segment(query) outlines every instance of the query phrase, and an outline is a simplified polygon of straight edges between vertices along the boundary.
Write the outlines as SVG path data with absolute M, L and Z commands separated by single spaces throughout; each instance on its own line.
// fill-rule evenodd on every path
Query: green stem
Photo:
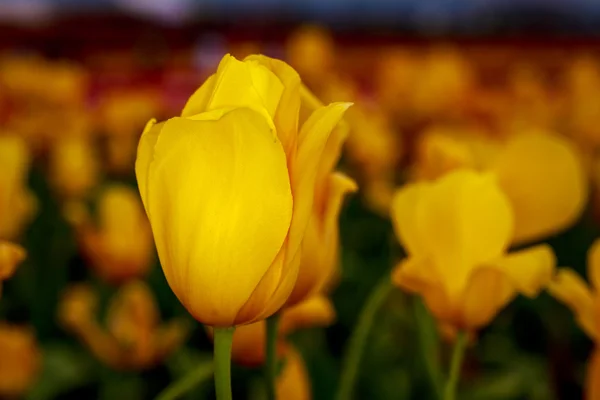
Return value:
M 270 400 L 276 400 L 276 380 L 278 367 L 277 350 L 277 341 L 278 331 L 279 315 L 275 314 L 266 320 L 266 343 L 265 341 L 266 351 L 265 374 L 267 393 L 267 398 Z
M 179 379 L 168 386 L 163 391 L 159 393 L 155 400 L 175 400 L 181 397 L 203 382 L 210 378 L 214 371 L 213 362 L 204 362 Z
M 217 400 L 232 400 L 231 385 L 230 367 L 231 363 L 231 351 L 234 331 L 235 327 L 218 328 L 214 327 L 214 376 Z
M 417 325 L 418 341 L 423 359 L 424 365 L 433 391 L 435 395 L 435 399 L 441 399 L 442 395 L 441 384 L 443 380 L 441 368 L 441 364 L 439 360 L 440 346 L 439 336 L 437 332 L 435 322 L 424 305 L 421 299 L 415 298 L 414 306 L 416 325 Z
M 387 298 L 393 287 L 391 283 L 390 276 L 386 275 L 377 285 L 370 295 L 363 309 L 360 314 L 356 325 L 350 338 L 345 352 L 339 386 L 336 397 L 337 400 L 351 400 L 353 388 L 359 370 L 359 366 L 372 325 L 378 310 L 383 304 Z
M 455 400 L 456 396 L 457 386 L 459 381 L 461 370 L 463 360 L 467 342 L 467 335 L 462 331 L 458 334 L 453 350 L 449 373 L 444 390 L 444 400 Z

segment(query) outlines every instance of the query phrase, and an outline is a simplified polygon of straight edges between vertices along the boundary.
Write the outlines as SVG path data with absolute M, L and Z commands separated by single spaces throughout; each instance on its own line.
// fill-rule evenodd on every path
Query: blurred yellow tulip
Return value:
M 0 240 L 0 282 L 11 277 L 20 263 L 26 259 L 27 255 L 26 251 L 19 245 L 6 241 Z M 1 282 L 0 284 L 0 294 L 1 292 Z
M 107 313 L 105 330 L 96 320 L 98 299 L 91 287 L 81 284 L 67 289 L 59 306 L 59 318 L 65 328 L 78 336 L 98 359 L 112 368 L 124 370 L 137 370 L 150 368 L 159 364 L 184 342 L 189 332 L 189 325 L 180 319 L 161 324 L 156 304 L 150 289 L 145 283 L 138 281 L 125 284 L 111 299 Z
M 147 125 L 139 144 L 136 171 L 142 199 L 151 224 L 160 260 L 168 282 L 180 301 L 197 320 L 210 326 L 228 326 L 248 323 L 266 318 L 280 309 L 293 289 L 298 272 L 303 238 L 311 213 L 320 164 L 329 137 L 351 103 L 336 103 L 314 109 L 314 103 L 301 94 L 301 82 L 297 73 L 285 63 L 262 56 L 251 56 L 240 62 L 227 54 L 216 71 L 189 100 L 180 116 L 158 124 L 152 121 Z M 302 103 L 312 111 L 307 119 L 301 116 Z
M 408 256 L 393 271 L 393 282 L 407 291 L 421 295 L 429 309 L 440 322 L 460 330 L 472 331 L 488 324 L 503 307 L 519 292 L 533 298 L 550 280 L 554 271 L 555 257 L 550 247 L 543 245 L 512 253 L 506 254 L 512 236 L 513 216 L 509 201 L 490 173 L 479 173 L 469 170 L 456 170 L 431 183 L 427 182 L 409 184 L 399 190 L 393 199 L 392 218 L 398 238 L 406 250 Z
M 581 216 L 587 202 L 589 185 L 579 151 L 568 139 L 546 132 L 529 131 L 511 136 L 506 142 L 495 141 L 480 135 L 455 133 L 450 130 L 436 129 L 427 131 L 419 144 L 414 174 L 417 179 L 434 179 L 458 168 L 469 168 L 491 172 L 495 175 L 499 185 L 508 197 L 514 216 L 513 243 L 522 243 L 541 239 L 567 229 Z
M 580 155 L 575 146 L 567 139 L 550 133 L 532 132 L 514 136 L 508 141 L 490 169 L 497 177 L 499 184 L 508 197 L 512 207 L 515 219 L 514 237 L 513 241 L 519 243 L 537 240 L 550 236 L 566 229 L 576 222 L 583 212 L 587 202 L 589 185 Z
M 548 290 L 551 295 L 562 302 L 572 310 L 581 329 L 595 342 L 595 349 L 588 362 L 586 385 L 586 400 L 598 400 L 600 396 L 600 238 L 592 244 L 588 252 L 587 268 L 588 276 L 591 286 L 586 283 L 576 272 L 568 268 L 560 269 L 554 279 L 548 286 Z
M 313 25 L 306 25 L 293 32 L 287 42 L 286 54 L 291 66 L 296 69 L 306 82 L 312 87 L 316 88 L 325 83 L 325 79 L 329 77 L 334 65 L 335 55 L 335 44 L 331 35 L 325 28 Z
M 37 200 L 27 187 L 27 176 L 30 164 L 30 155 L 26 144 L 20 137 L 12 135 L 0 135 L 0 180 L 0 239 L 14 239 L 20 234 L 25 226 L 31 219 L 37 208 Z
M 69 199 L 77 199 L 86 197 L 90 191 L 97 183 L 99 179 L 99 168 L 97 156 L 90 140 L 85 137 L 63 137 L 55 141 L 52 146 L 49 159 L 49 178 L 55 189 L 61 197 Z
M 137 193 L 126 185 L 114 184 L 105 188 L 100 197 L 97 208 L 97 226 L 85 220 L 78 230 L 84 253 L 91 262 L 92 267 L 99 277 L 107 282 L 114 284 L 121 284 L 130 280 L 144 277 L 149 270 L 152 262 L 153 246 L 152 235 L 148 221 Z
M 40 370 L 41 358 L 41 353 L 38 347 L 35 336 L 31 329 L 21 326 L 9 325 L 5 323 L 0 323 L 0 353 L 3 355 L 0 358 L 0 395 L 10 398 L 21 398 L 30 387 L 34 384 Z
M 295 348 L 290 347 L 290 350 L 287 352 L 282 370 L 277 378 L 276 385 L 276 398 L 283 400 L 308 400 L 312 399 L 311 386 L 309 375 L 301 355 Z

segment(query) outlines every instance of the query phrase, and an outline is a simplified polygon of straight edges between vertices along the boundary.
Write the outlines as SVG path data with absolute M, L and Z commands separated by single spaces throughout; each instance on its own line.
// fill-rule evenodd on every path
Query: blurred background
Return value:
M 225 52 L 240 58 L 256 52 L 283 59 L 299 71 L 305 83 L 325 101 L 349 100 L 357 103 L 348 119 L 352 130 L 339 167 L 359 181 L 360 193 L 350 197 L 341 215 L 341 278 L 331 294 L 338 318 L 330 327 L 296 331 L 291 338 L 305 360 L 315 399 L 333 399 L 345 344 L 370 291 L 404 254 L 392 231 L 387 209 L 394 189 L 406 181 L 433 175 L 461 158 L 436 153 L 434 137 L 478 137 L 500 142 L 522 131 L 552 131 L 579 148 L 591 190 L 584 209 L 565 227 L 538 239 L 552 244 L 561 265 L 571 266 L 585 276 L 587 248 L 599 235 L 600 216 L 594 188 L 600 177 L 596 154 L 600 141 L 600 3 L 592 0 L 455 0 L 309 0 L 287 1 L 265 0 L 0 0 L 0 238 L 22 244 L 29 256 L 1 288 L 0 317 L 0 393 L 4 398 L 47 399 L 150 399 L 210 357 L 212 345 L 203 328 L 189 317 L 169 288 L 160 269 L 143 209 L 140 205 L 133 169 L 137 140 L 149 118 L 165 119 L 178 114 L 187 99 L 215 68 Z M 478 346 L 467 353 L 462 399 L 581 399 L 584 366 L 593 344 L 577 327 L 569 311 L 545 294 L 534 300 L 516 299 L 479 337 Z M 356 390 L 356 399 L 433 399 L 424 352 L 447 353 L 434 339 L 419 336 L 419 326 L 432 323 L 419 300 L 396 290 L 380 312 L 369 341 Z M 261 399 L 260 369 L 234 366 L 234 399 Z M 215 396 L 208 378 L 182 398 L 197 399 Z

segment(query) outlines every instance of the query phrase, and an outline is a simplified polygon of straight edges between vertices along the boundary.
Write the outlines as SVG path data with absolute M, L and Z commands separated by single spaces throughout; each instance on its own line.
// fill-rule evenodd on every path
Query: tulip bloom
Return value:
M 555 278 L 548 286 L 549 293 L 571 309 L 583 331 L 596 343 L 595 349 L 588 363 L 586 383 L 586 400 L 596 400 L 600 398 L 600 240 L 596 240 L 589 250 L 587 263 L 588 277 L 591 283 L 591 287 L 573 270 L 566 268 L 559 270 Z
M 470 168 L 492 172 L 497 178 L 498 184 L 507 195 L 514 213 L 514 222 L 513 243 L 520 243 L 538 240 L 567 229 L 581 216 L 587 202 L 589 187 L 579 151 L 569 140 L 549 133 L 539 132 L 530 132 L 513 135 L 506 143 L 486 139 L 480 135 L 468 134 L 464 135 L 438 130 L 431 130 L 425 135 L 420 143 L 416 171 L 418 178 L 433 179 L 458 168 Z
M 24 227 L 31 219 L 36 210 L 37 204 L 36 199 L 26 186 L 27 178 L 30 162 L 30 155 L 26 144 L 24 140 L 18 136 L 12 135 L 0 135 L 0 180 L 0 239 L 13 239 L 22 233 Z
M 21 398 L 30 387 L 34 384 L 41 366 L 41 353 L 32 330 L 26 327 L 9 325 L 5 323 L 0 323 L 0 351 L 2 355 L 0 358 L 0 395 L 10 398 Z
M 97 224 L 84 220 L 78 228 L 78 235 L 82 245 L 84 254 L 89 259 L 94 270 L 98 276 L 107 282 L 115 284 L 120 284 L 135 278 L 143 278 L 150 268 L 153 254 L 152 248 L 153 244 L 151 230 L 140 200 L 134 190 L 126 186 L 114 184 L 108 187 L 102 193 L 97 206 L 98 211 Z
M 17 267 L 26 257 L 26 253 L 24 249 L 18 245 L 14 244 L 10 242 L 0 240 L 0 281 L 6 280 L 11 277 L 14 273 Z M 0 287 L 0 293 L 1 291 L 1 285 Z
M 496 182 L 493 175 L 466 170 L 456 170 L 431 183 L 425 182 L 407 185 L 399 190 L 395 196 L 392 207 L 392 218 L 397 235 L 408 256 L 393 271 L 393 282 L 407 291 L 421 295 L 429 309 L 442 325 L 455 329 L 473 331 L 489 323 L 501 309 L 519 293 L 533 298 L 550 281 L 554 269 L 555 259 L 552 250 L 544 244 L 506 255 L 513 233 L 513 216 L 509 201 Z
M 240 62 L 227 54 L 216 71 L 188 101 L 181 116 L 157 124 L 154 120 L 148 124 L 139 143 L 136 173 L 142 199 L 151 224 L 160 260 L 168 283 L 181 302 L 196 319 L 208 325 L 223 327 L 248 323 L 268 317 L 281 308 L 293 289 L 298 272 L 303 238 L 311 213 L 320 162 L 329 137 L 350 104 L 338 103 L 320 107 L 311 112 L 300 95 L 301 83 L 298 74 L 284 62 L 260 56 L 251 56 Z
M 150 368 L 159 364 L 182 344 L 188 336 L 189 328 L 185 321 L 175 320 L 161 324 L 157 307 L 150 289 L 143 282 L 132 282 L 122 287 L 111 300 L 107 313 L 106 330 L 96 320 L 98 298 L 91 288 L 83 284 L 69 288 L 64 295 L 59 308 L 59 317 L 64 327 L 78 336 L 98 359 L 112 368 L 124 370 L 137 370 Z
M 86 137 L 75 136 L 57 139 L 53 144 L 50 152 L 49 179 L 60 196 L 71 199 L 79 199 L 85 197 L 96 184 L 99 179 L 99 168 L 97 156 L 90 140 Z

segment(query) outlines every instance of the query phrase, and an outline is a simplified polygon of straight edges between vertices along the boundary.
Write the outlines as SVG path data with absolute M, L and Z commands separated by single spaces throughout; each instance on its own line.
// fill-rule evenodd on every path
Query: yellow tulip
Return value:
M 542 132 L 533 132 L 517 135 L 510 139 L 495 161 L 491 169 L 497 177 L 500 186 L 507 195 L 512 206 L 515 218 L 514 242 L 524 242 L 538 240 L 564 230 L 576 222 L 583 212 L 587 201 L 589 184 L 582 163 L 580 154 L 575 147 L 568 139 Z
M 478 135 L 454 133 L 450 130 L 437 129 L 426 132 L 420 143 L 414 171 L 417 179 L 433 179 L 458 168 L 468 168 L 491 172 L 496 176 L 498 183 L 509 199 L 514 215 L 513 243 L 522 243 L 541 239 L 567 229 L 581 216 L 587 201 L 589 186 L 580 153 L 568 139 L 549 133 L 532 131 L 514 135 L 504 143 Z
M 330 33 L 325 29 L 321 27 L 307 25 L 295 31 L 288 40 L 286 50 L 287 58 L 293 66 L 309 84 L 317 89 L 322 84 L 326 84 L 325 80 L 333 69 L 335 57 L 335 45 Z
M 149 270 L 152 260 L 152 233 L 140 200 L 134 190 L 124 185 L 113 184 L 104 190 L 99 200 L 98 207 L 98 226 L 84 222 L 78 231 L 84 252 L 98 276 L 109 283 L 120 284 L 135 278 L 142 278 Z
M 11 277 L 14 273 L 18 265 L 26 258 L 27 254 L 25 250 L 20 246 L 10 242 L 0 240 L 0 281 L 6 280 Z M 1 285 L 0 287 L 0 293 L 1 291 Z
M 494 317 L 518 292 L 533 298 L 552 278 L 555 261 L 554 254 L 548 246 L 543 245 L 512 253 L 506 254 L 512 237 L 513 216 L 509 200 L 497 184 L 493 175 L 466 170 L 456 170 L 435 181 L 409 184 L 399 190 L 393 199 L 392 218 L 397 235 L 408 255 L 393 271 L 393 282 L 404 289 L 422 296 L 428 308 L 441 323 L 463 330 L 472 331 L 489 323 Z
M 185 341 L 189 332 L 189 327 L 184 321 L 174 320 L 167 323 L 161 323 L 157 307 L 151 291 L 143 282 L 130 282 L 121 288 L 110 302 L 106 319 L 106 330 L 96 320 L 98 299 L 91 287 L 81 284 L 67 289 L 59 306 L 59 317 L 64 327 L 75 334 L 100 361 L 115 369 L 128 370 L 137 370 L 150 368 L 159 364 Z
M 311 386 L 309 375 L 301 355 L 297 350 L 291 347 L 286 356 L 282 370 L 277 378 L 276 385 L 276 399 L 289 400 L 308 400 L 312 399 Z
M 586 400 L 598 400 L 600 396 L 600 239 L 595 241 L 588 251 L 587 270 L 591 286 L 586 283 L 576 272 L 568 268 L 560 269 L 555 278 L 548 286 L 549 293 L 571 309 L 583 331 L 595 342 L 595 349 L 588 363 L 586 385 Z
M 308 97 L 300 95 L 301 83 L 298 74 L 284 62 L 261 56 L 251 56 L 240 62 L 227 54 L 216 71 L 189 100 L 180 116 L 158 124 L 152 121 L 147 125 L 139 144 L 136 173 L 142 199 L 151 224 L 160 260 L 169 285 L 182 303 L 197 320 L 210 326 L 227 326 L 243 324 L 266 318 L 280 309 L 293 289 L 298 272 L 302 243 L 311 212 L 320 162 L 329 137 L 350 103 L 337 103 L 317 108 L 304 119 L 300 108 L 311 109 Z
M 49 178 L 59 195 L 65 198 L 73 198 L 78 199 L 86 196 L 93 187 L 97 184 L 99 177 L 99 168 L 97 156 L 89 139 L 85 137 L 66 137 L 55 140 L 50 153 Z
M 20 137 L 12 135 L 0 135 L 0 180 L 0 239 L 14 239 L 20 234 L 25 226 L 31 219 L 37 207 L 36 199 L 26 186 L 27 178 L 30 162 L 30 155 L 26 144 Z
M 12 398 L 20 398 L 34 384 L 40 369 L 41 359 L 41 355 L 33 332 L 27 327 L 9 325 L 5 323 L 0 323 L 0 351 L 2 355 L 0 358 L 0 395 Z

